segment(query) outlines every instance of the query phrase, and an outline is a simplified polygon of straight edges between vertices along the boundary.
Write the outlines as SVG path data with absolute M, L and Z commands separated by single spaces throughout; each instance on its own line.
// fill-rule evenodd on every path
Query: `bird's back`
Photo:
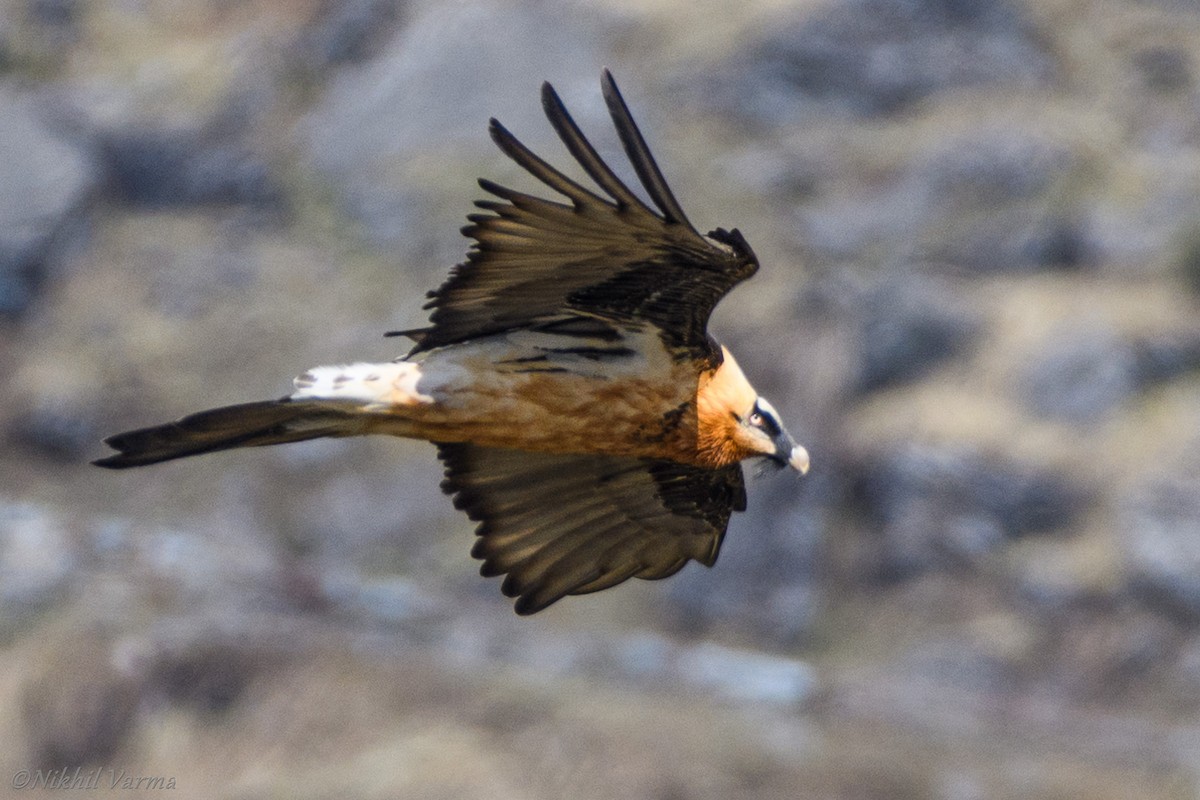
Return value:
M 695 449 L 695 397 L 699 374 L 691 363 L 672 358 L 654 329 L 608 327 L 602 337 L 543 330 L 523 329 L 428 351 L 409 363 L 419 372 L 414 389 L 428 401 L 407 405 L 390 405 L 389 416 L 381 416 L 374 431 L 444 442 L 470 441 L 480 445 L 552 452 L 595 452 L 608 454 L 663 457 L 664 453 L 687 461 Z

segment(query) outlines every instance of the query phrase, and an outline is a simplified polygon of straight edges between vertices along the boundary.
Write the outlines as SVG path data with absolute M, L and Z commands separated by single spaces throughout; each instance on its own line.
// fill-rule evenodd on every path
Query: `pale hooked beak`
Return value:
M 810 465 L 810 460 L 808 452 L 802 445 L 796 445 L 791 448 L 790 457 L 786 463 L 802 475 L 808 472 Z
M 775 441 L 775 452 L 770 456 L 777 464 L 790 466 L 802 475 L 808 472 L 810 465 L 810 459 L 807 450 L 803 446 L 796 444 L 787 432 L 781 430 Z

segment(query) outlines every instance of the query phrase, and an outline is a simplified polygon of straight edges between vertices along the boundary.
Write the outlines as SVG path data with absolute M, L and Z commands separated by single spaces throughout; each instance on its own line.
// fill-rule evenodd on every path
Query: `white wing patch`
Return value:
M 422 374 L 420 365 L 412 362 L 390 362 L 386 363 L 358 363 L 349 365 L 316 367 L 294 379 L 295 392 L 290 397 L 294 400 L 318 399 L 351 401 L 366 404 L 369 410 L 373 407 L 411 406 L 432 403 L 434 398 L 421 392 L 418 387 Z

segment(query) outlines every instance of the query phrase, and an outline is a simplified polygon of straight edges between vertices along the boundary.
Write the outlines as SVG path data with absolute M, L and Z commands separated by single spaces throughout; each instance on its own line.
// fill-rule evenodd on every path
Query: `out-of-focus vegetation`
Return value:
M 291 0 L 0 0 L 0 712 L 0 794 L 21 770 L 175 778 L 174 797 L 1064 799 L 1191 798 L 1200 792 L 1200 6 L 1181 0 L 828 0 L 728 2 Z M 216 405 L 279 395 L 308 366 L 399 355 L 381 331 L 421 324 L 421 300 L 466 248 L 458 232 L 482 175 L 535 188 L 493 149 L 484 126 L 493 115 L 554 162 L 567 158 L 539 111 L 537 85 L 551 79 L 605 154 L 622 161 L 597 86 L 600 67 L 611 66 L 685 208 L 698 226 L 740 226 L 764 267 L 719 308 L 713 327 L 814 456 L 809 477 L 766 476 L 751 485 L 751 509 L 734 520 L 718 567 L 567 601 L 522 620 L 468 558 L 472 527 L 440 494 L 432 447 L 404 441 L 327 442 L 227 454 L 114 475 L 86 466 L 105 434 Z

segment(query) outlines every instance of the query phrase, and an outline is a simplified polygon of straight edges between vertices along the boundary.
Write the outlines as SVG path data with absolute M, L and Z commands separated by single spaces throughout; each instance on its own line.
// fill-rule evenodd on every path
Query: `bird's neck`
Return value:
M 714 369 L 701 374 L 697 389 L 697 452 L 700 462 L 712 468 L 720 468 L 737 462 L 754 454 L 739 441 L 740 418 L 749 412 L 756 400 L 757 394 L 728 350 L 722 346 L 723 361 Z

